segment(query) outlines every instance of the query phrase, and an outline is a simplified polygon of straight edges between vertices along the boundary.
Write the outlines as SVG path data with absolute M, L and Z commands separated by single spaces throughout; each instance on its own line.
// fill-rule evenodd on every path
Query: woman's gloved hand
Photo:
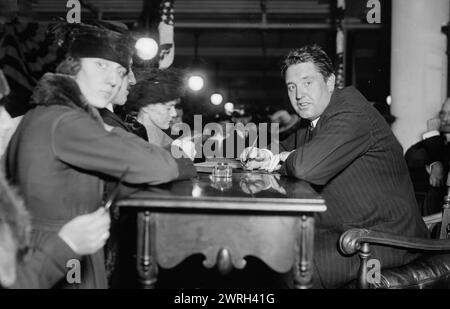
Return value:
M 172 155 L 176 158 L 186 157 L 192 160 L 192 162 L 195 158 L 196 154 L 195 144 L 192 142 L 190 137 L 183 137 L 185 138 L 180 138 L 173 141 L 171 145 L 177 147 L 181 149 L 183 153 L 174 153 L 174 151 L 172 151 Z

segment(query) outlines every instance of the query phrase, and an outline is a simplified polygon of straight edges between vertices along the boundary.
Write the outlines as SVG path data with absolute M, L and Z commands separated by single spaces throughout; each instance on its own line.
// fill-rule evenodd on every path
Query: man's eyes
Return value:
M 287 86 L 288 91 L 294 91 L 296 87 L 294 86 L 296 85 L 291 84 Z
M 306 80 L 308 81 L 303 81 L 301 85 L 302 87 L 307 88 L 311 86 L 312 85 L 312 81 L 310 80 Z M 296 85 L 292 84 L 291 84 L 287 86 L 288 91 L 295 91 L 296 87 Z

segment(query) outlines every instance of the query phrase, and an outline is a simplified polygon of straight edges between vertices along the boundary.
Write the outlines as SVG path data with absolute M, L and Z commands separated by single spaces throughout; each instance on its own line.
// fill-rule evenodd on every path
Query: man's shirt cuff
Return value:
M 436 136 L 439 136 L 440 134 L 438 130 L 432 130 L 427 132 L 422 135 L 423 140 Z

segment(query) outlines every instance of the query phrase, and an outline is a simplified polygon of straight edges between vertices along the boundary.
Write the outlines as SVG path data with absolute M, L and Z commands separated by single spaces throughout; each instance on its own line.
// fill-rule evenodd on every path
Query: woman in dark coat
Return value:
M 105 127 L 97 110 L 106 106 L 116 94 L 123 79 L 128 73 L 132 52 L 130 39 L 122 34 L 92 26 L 75 24 L 68 27 L 56 29 L 57 37 L 67 51 L 67 58 L 59 65 L 57 74 L 47 73 L 39 82 L 32 96 L 33 108 L 25 116 L 11 140 L 6 153 L 6 174 L 10 181 L 18 187 L 32 216 L 32 227 L 31 244 L 39 248 L 67 222 L 76 216 L 94 211 L 102 204 L 104 176 L 120 177 L 123 172 L 128 169 L 124 179 L 126 183 L 143 184 L 158 184 L 195 175 L 195 169 L 188 160 L 175 160 L 168 150 L 149 144 L 138 137 L 119 128 Z M 85 257 L 81 261 L 81 283 L 68 286 L 66 282 L 61 282 L 63 287 L 107 288 L 104 257 L 102 250 Z

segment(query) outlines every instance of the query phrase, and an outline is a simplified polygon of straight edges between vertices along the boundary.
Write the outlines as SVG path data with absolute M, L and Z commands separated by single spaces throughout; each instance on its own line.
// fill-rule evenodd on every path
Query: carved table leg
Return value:
M 158 268 L 157 267 L 155 247 L 155 214 L 150 214 L 149 210 L 144 212 L 139 212 L 138 215 L 137 231 L 138 235 L 137 252 L 137 257 L 136 261 L 139 278 L 141 284 L 144 289 L 153 289 L 157 281 Z
M 300 219 L 300 225 L 298 239 L 298 253 L 296 256 L 294 267 L 294 284 L 295 288 L 300 289 L 304 289 L 312 287 L 313 273 L 313 262 L 314 240 L 314 217 L 310 216 L 302 216 Z

